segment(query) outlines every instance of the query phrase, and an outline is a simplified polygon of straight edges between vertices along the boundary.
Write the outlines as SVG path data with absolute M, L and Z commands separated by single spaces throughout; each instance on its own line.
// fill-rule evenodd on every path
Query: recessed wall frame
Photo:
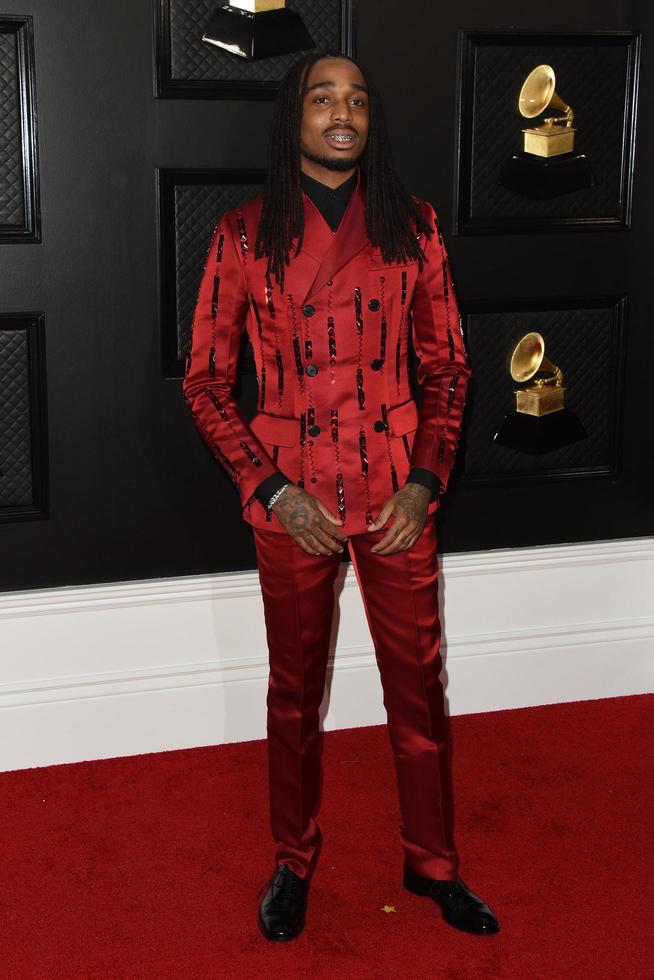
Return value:
M 160 324 L 161 330 L 162 370 L 164 378 L 183 378 L 185 360 L 200 281 L 213 231 L 223 213 L 238 206 L 261 191 L 265 176 L 265 169 L 166 169 L 162 168 L 157 171 L 159 211 Z
M 454 231 L 459 235 L 626 230 L 631 226 L 631 216 L 640 48 L 640 34 L 635 31 L 602 31 L 574 33 L 519 31 L 461 31 L 459 35 L 459 82 L 457 159 L 454 195 Z M 499 183 L 500 173 L 514 154 L 522 152 L 522 129 L 534 124 L 517 112 L 517 100 L 522 82 L 537 65 L 550 65 L 556 73 L 556 85 L 566 102 L 574 107 L 575 146 L 592 168 L 594 185 L 538 200 Z
M 44 313 L 0 313 L 0 435 L 0 523 L 48 518 L 49 493 Z
M 155 50 L 156 98 L 267 100 L 275 98 L 281 79 L 288 68 L 302 52 L 250 61 L 202 41 L 202 33 L 219 4 L 219 0 L 155 0 Z M 354 55 L 354 0 L 292 0 L 292 8 L 299 13 L 318 47 L 334 49 L 348 55 Z
M 0 16 L 0 75 L 4 83 L 0 86 L 0 243 L 39 243 L 41 239 L 41 224 L 39 190 L 37 128 L 35 101 L 35 78 L 33 32 L 33 23 L 31 15 L 17 16 Z

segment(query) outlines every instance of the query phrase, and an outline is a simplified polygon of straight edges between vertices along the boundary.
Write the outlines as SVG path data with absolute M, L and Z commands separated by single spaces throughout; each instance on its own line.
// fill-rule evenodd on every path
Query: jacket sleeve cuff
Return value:
M 264 507 L 267 508 L 268 503 L 273 494 L 285 484 L 292 482 L 281 472 L 276 472 L 261 482 L 255 489 L 254 494 Z
M 420 467 L 412 467 L 408 475 L 406 482 L 418 483 L 430 489 L 431 493 L 431 501 L 435 500 L 438 494 L 441 484 L 439 477 L 430 470 Z

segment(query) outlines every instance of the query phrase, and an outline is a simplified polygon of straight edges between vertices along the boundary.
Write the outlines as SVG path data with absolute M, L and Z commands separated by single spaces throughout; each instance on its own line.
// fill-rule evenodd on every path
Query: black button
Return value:
M 371 368 L 376 371 L 380 370 L 383 364 L 383 360 L 379 358 L 374 358 L 370 363 Z
M 311 317 L 315 312 L 315 308 L 312 304 L 308 304 L 303 307 L 303 314 L 308 317 Z
M 385 425 L 383 421 L 381 420 L 376 420 L 374 423 L 374 427 L 375 431 L 380 432 L 384 431 L 385 429 Z
M 313 436 L 317 436 L 320 432 L 320 428 L 319 426 L 314 424 L 308 427 L 308 431 L 309 435 Z
M 376 311 L 380 308 L 380 304 L 379 300 L 375 299 L 371 299 L 368 303 L 368 308 L 372 311 Z
M 318 372 L 318 368 L 315 364 L 310 363 L 306 367 L 305 371 L 307 375 L 311 376 L 315 376 Z

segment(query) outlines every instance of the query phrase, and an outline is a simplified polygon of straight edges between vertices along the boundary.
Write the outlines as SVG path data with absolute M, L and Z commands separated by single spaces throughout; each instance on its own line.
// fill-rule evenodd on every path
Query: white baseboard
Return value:
M 267 652 L 258 574 L 253 571 L 0 594 L 0 771 L 260 738 L 264 738 Z M 443 632 L 444 682 L 451 715 L 654 691 L 654 537 L 442 555 L 439 594 Z M 342 565 L 337 587 L 338 607 L 334 628 L 332 664 L 322 710 L 325 730 L 385 722 L 380 682 L 358 588 L 351 566 Z

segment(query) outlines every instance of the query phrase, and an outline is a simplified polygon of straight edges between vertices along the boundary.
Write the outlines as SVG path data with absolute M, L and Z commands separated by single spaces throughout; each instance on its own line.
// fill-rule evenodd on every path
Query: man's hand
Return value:
M 382 527 L 393 513 L 394 520 L 385 537 L 371 548 L 371 552 L 385 555 L 411 548 L 422 532 L 426 520 L 431 494 L 430 489 L 418 483 L 407 483 L 385 502 L 375 521 L 368 526 L 368 531 L 375 531 Z
M 337 525 L 342 523 L 342 519 L 337 517 L 314 495 L 295 485 L 289 485 L 273 505 L 272 509 L 285 530 L 306 553 L 327 555 L 344 551 L 342 543 L 348 538 Z

